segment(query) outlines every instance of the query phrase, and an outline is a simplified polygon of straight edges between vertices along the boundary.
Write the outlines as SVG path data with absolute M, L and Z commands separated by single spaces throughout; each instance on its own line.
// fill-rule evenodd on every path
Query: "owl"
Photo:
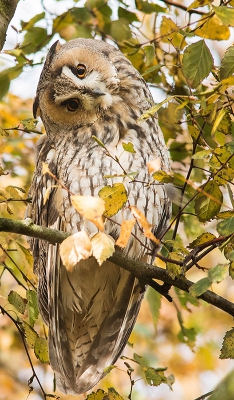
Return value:
M 140 122 L 139 118 L 152 104 L 152 97 L 146 83 L 127 58 L 115 47 L 100 40 L 78 38 L 62 45 L 58 41 L 51 46 L 41 74 L 33 107 L 34 116 L 40 116 L 47 132 L 38 143 L 36 167 L 31 187 L 32 204 L 29 212 L 34 223 L 73 234 L 85 229 L 90 237 L 98 231 L 95 225 L 83 219 L 73 207 L 70 193 L 86 196 L 97 196 L 102 187 L 119 182 L 124 182 L 128 195 L 126 206 L 110 219 L 105 219 L 105 232 L 115 239 L 119 237 L 121 220 L 132 218 L 129 205 L 137 207 L 145 216 L 152 226 L 152 233 L 161 238 L 170 218 L 171 208 L 165 184 L 153 183 L 146 166 L 152 160 L 159 158 L 162 170 L 169 170 L 169 159 L 162 133 L 154 116 Z M 127 271 L 107 260 L 100 267 L 94 257 L 79 261 L 72 272 L 66 269 L 60 258 L 59 247 L 42 240 L 32 239 L 31 243 L 34 259 L 34 269 L 38 277 L 38 301 L 41 314 L 49 329 L 49 353 L 51 365 L 56 375 L 57 387 L 65 393 L 78 394 L 88 391 L 105 376 L 105 367 L 115 363 L 121 354 L 134 326 L 146 286 Z M 136 224 L 123 254 L 130 258 L 146 261 L 152 261 L 157 251 L 157 245 L 145 237 L 140 225 Z M 42 171 L 43 162 L 47 164 L 50 171 L 61 184 Z M 134 152 L 123 151 L 123 143 L 133 143 Z M 134 179 L 129 177 L 129 172 L 135 172 Z

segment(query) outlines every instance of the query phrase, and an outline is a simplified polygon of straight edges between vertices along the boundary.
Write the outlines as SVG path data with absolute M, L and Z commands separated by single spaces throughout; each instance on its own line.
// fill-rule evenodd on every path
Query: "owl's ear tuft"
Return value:
M 59 41 L 58 39 L 50 48 L 49 53 L 48 53 L 46 62 L 49 61 L 49 64 L 51 62 L 55 54 L 59 51 L 62 46 L 60 42 Z

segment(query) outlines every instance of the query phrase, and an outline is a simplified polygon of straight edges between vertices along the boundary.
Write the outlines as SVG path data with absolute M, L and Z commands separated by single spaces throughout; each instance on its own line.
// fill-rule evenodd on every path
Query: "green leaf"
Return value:
M 164 183 L 172 183 L 174 180 L 173 176 L 172 176 L 168 174 L 165 171 L 161 170 L 157 170 L 159 171 L 155 171 L 152 175 L 153 178 L 157 181 Z
M 182 65 L 183 72 L 188 83 L 192 88 L 196 88 L 209 74 L 212 68 L 213 64 L 213 58 L 209 49 L 206 44 L 204 40 L 201 40 L 197 42 L 188 46 L 185 50 L 183 58 Z
M 146 0 L 135 0 L 136 8 L 140 11 L 146 14 L 157 13 L 161 12 L 164 13 L 166 12 L 166 8 L 164 8 L 156 4 L 150 3 Z
M 142 72 L 142 76 L 144 76 L 151 73 L 155 71 L 157 71 L 163 67 L 165 65 L 161 64 L 157 64 L 159 65 L 156 65 L 147 69 L 143 74 Z
M 229 358 L 234 359 L 234 328 L 230 329 L 232 330 L 226 332 L 223 342 L 220 355 L 220 359 L 225 359 Z
M 205 191 L 199 193 L 195 200 L 195 211 L 198 217 L 201 222 L 205 222 L 215 217 L 220 210 L 223 200 L 223 196 L 221 191 L 219 187 L 216 182 L 212 181 L 210 181 L 203 187 L 200 188 Z
M 219 264 L 218 265 L 211 269 L 209 269 L 208 274 L 208 278 L 209 278 L 211 282 L 219 283 L 220 282 L 226 277 L 228 273 L 229 265 L 227 264 L 222 264 L 224 265 Z
M 9 303 L 13 305 L 16 309 L 16 310 L 22 314 L 24 314 L 27 302 L 27 300 L 19 295 L 18 293 L 12 290 L 12 292 L 11 290 L 8 296 L 8 299 Z
M 150 367 L 145 370 L 147 371 L 144 371 L 146 380 L 149 385 L 152 386 L 158 386 L 162 383 L 166 383 L 166 378 L 163 373 L 159 373 L 155 368 L 151 367 Z
M 214 6 L 212 7 L 216 15 L 224 25 L 233 26 L 234 26 L 234 8 L 226 6 L 220 6 L 216 7 Z
M 6 69 L 0 72 L 0 100 L 6 95 L 9 89 L 10 84 L 11 80 L 12 80 L 18 77 L 21 73 L 23 69 L 24 64 L 17 64 L 16 66 Z
M 36 356 L 41 362 L 42 363 L 49 363 L 48 343 L 48 341 L 44 338 L 43 338 L 38 336 L 36 339 L 35 343 L 34 352 Z
M 232 44 L 232 46 L 228 48 L 225 52 L 223 57 L 221 61 L 220 72 L 220 78 L 221 80 L 227 78 L 232 75 L 233 75 L 234 71 L 234 47 Z
M 20 121 L 23 125 L 26 131 L 27 130 L 30 134 L 30 132 L 35 131 L 36 125 L 38 124 L 38 120 L 34 118 L 27 118 L 25 119 Z
M 106 209 L 104 216 L 111 217 L 117 213 L 125 204 L 128 198 L 127 193 L 125 187 L 122 183 L 116 183 L 111 186 L 106 186 L 101 189 L 98 194 L 100 198 L 101 198 L 105 201 L 105 205 Z
M 233 386 L 234 378 L 234 371 L 231 371 L 230 373 L 226 375 L 224 379 L 218 385 L 214 390 L 207 400 L 229 400 L 234 399 L 234 384 Z
M 116 21 L 113 21 L 111 22 L 110 31 L 111 36 L 117 41 L 120 42 L 122 42 L 131 38 L 132 37 L 132 33 L 128 24 L 127 20 L 123 18 L 120 19 Z
M 219 234 L 224 236 L 232 234 L 234 231 L 234 216 L 231 217 L 226 219 L 222 221 L 217 224 L 217 228 L 216 228 Z
M 122 7 L 119 7 L 118 10 L 118 14 L 119 18 L 123 18 L 127 20 L 130 23 L 139 21 L 138 17 L 137 16 L 134 12 L 131 12 L 126 9 Z
M 197 333 L 195 329 L 193 328 L 185 328 L 184 325 L 178 334 L 178 338 L 181 342 L 185 343 L 192 349 L 193 349 L 195 344 Z
M 25 335 L 26 341 L 28 345 L 30 348 L 34 348 L 35 347 L 35 343 L 38 336 L 37 332 L 25 321 L 22 321 L 22 327 Z
M 39 27 L 30 27 L 32 28 L 28 29 L 24 37 L 23 43 L 21 44 L 21 48 L 23 49 L 25 54 L 29 54 L 34 53 L 41 49 L 47 44 L 48 44 L 50 40 L 50 36 L 47 33 L 46 29 Z
M 140 365 L 143 367 L 149 368 L 147 367 L 149 367 L 148 363 L 149 364 L 147 360 L 143 357 L 138 355 L 139 354 L 134 353 L 133 355 L 133 359 Z M 148 293 L 148 290 L 147 291 Z
M 216 238 L 216 236 L 215 235 L 208 232 L 206 233 L 204 233 L 197 237 L 193 242 L 189 244 L 189 248 L 193 248 L 192 249 L 203 244 L 212 240 Z
M 152 45 L 146 45 L 148 46 L 144 46 L 143 49 L 145 53 L 145 65 L 148 66 L 152 64 L 154 60 L 155 56 L 155 47 Z
M 168 274 L 170 275 L 172 279 L 174 279 L 181 274 L 182 270 L 182 266 L 179 265 L 172 262 L 167 262 L 166 266 Z M 184 258 L 182 255 L 175 252 L 171 252 L 170 254 L 170 258 L 173 260 L 178 261 L 183 261 L 183 257 Z
M 148 301 L 150 309 L 152 315 L 153 323 L 156 330 L 156 328 L 159 316 L 160 306 L 161 308 L 161 295 L 152 288 L 150 287 L 148 287 L 146 294 L 146 300 Z
M 132 153 L 136 153 L 136 152 L 132 143 L 131 142 L 125 143 L 123 141 L 122 145 L 123 149 L 128 152 Z
M 196 297 L 198 297 L 204 293 L 211 285 L 210 279 L 207 277 L 201 279 L 192 285 L 189 289 L 189 293 Z
M 29 324 L 33 327 L 36 320 L 38 318 L 39 312 L 37 300 L 37 294 L 35 291 L 31 290 L 27 290 L 26 295 L 28 302 L 27 306 L 28 308 L 28 312 Z
M 41 13 L 36 15 L 27 22 L 21 21 L 22 30 L 28 30 L 34 26 L 37 22 L 43 19 L 44 19 L 45 15 L 45 12 L 43 12 Z

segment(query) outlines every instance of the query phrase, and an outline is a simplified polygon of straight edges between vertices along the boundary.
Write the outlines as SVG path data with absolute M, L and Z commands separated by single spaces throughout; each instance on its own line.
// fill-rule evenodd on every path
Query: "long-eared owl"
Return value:
M 102 41 L 89 39 L 76 39 L 62 45 L 58 42 L 53 44 L 48 54 L 40 78 L 34 104 L 34 115 L 41 116 L 47 134 L 38 142 L 36 169 L 31 187 L 32 203 L 30 212 L 34 223 L 73 234 L 83 229 L 91 236 L 97 232 L 95 225 L 84 220 L 72 205 L 70 193 L 82 195 L 98 196 L 99 189 L 117 182 L 124 182 L 128 195 L 128 205 L 136 206 L 147 218 L 155 235 L 159 238 L 167 227 L 171 209 L 165 185 L 153 184 L 146 166 L 152 160 L 159 158 L 162 170 L 169 169 L 168 153 L 156 117 L 152 116 L 146 120 L 138 120 L 142 113 L 152 106 L 152 97 L 145 81 L 123 54 L 113 46 Z M 146 287 L 129 272 L 107 260 L 100 267 L 94 257 L 79 261 L 72 272 L 64 267 L 59 254 L 59 247 L 42 240 L 32 239 L 31 244 L 34 257 L 34 267 L 39 279 L 38 298 L 41 315 L 49 328 L 49 352 L 51 365 L 56 374 L 57 386 L 65 393 L 83 393 L 92 388 L 105 374 L 104 368 L 115 362 L 123 350 L 133 328 Z M 136 223 L 128 244 L 123 251 L 127 257 L 146 261 L 151 253 L 151 259 L 157 250 L 151 240 L 146 238 Z M 114 238 L 118 238 L 122 219 L 131 219 L 129 206 L 126 206 L 105 223 L 105 232 Z M 44 174 L 42 170 L 43 162 L 47 164 L 50 171 L 63 185 L 58 184 L 49 174 Z M 124 151 L 122 143 L 133 143 L 135 152 Z M 137 173 L 134 180 L 123 174 L 123 170 Z M 100 146 L 93 136 L 103 143 L 105 147 Z M 46 202 L 44 198 L 49 189 L 50 195 Z M 108 157 L 106 149 L 113 156 Z

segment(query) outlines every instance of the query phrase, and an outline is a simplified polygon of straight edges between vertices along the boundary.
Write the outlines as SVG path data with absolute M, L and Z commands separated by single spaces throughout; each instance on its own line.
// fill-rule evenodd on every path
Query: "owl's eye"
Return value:
M 79 100 L 77 99 L 71 99 L 67 102 L 66 106 L 67 104 L 67 110 L 72 112 L 76 111 L 79 107 Z
M 83 79 L 85 77 L 86 73 L 86 69 L 85 65 L 81 64 L 78 64 L 77 67 L 77 76 L 81 79 Z

